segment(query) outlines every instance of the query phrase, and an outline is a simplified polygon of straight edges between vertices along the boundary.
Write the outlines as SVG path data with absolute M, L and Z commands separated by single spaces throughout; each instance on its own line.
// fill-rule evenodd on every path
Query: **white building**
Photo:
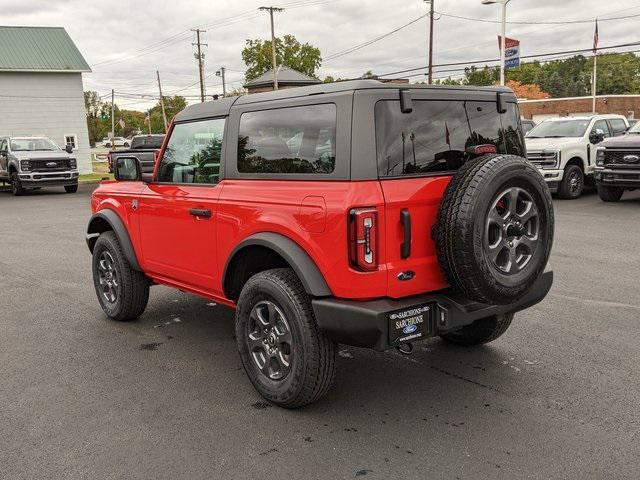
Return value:
M 80 171 L 85 174 L 92 171 L 82 78 L 82 73 L 92 71 L 64 28 L 32 27 L 0 27 L 0 135 L 45 135 L 64 148 L 65 144 L 72 144 Z

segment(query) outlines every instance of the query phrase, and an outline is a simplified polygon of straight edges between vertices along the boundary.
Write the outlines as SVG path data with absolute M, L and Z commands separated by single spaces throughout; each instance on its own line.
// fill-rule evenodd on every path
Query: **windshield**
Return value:
M 11 151 L 57 151 L 61 149 L 53 142 L 50 139 L 42 137 L 43 138 L 12 138 L 10 142 Z
M 636 134 L 640 134 L 640 122 L 636 123 L 628 130 L 628 133 Z
M 545 121 L 536 126 L 528 133 L 527 138 L 552 138 L 575 137 L 583 137 L 589 125 L 590 121 L 589 119 L 571 119 L 573 120 L 549 121 Z

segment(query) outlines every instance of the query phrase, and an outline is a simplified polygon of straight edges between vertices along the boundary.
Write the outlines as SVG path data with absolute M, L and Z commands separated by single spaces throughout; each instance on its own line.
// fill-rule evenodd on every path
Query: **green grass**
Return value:
M 79 183 L 82 183 L 97 182 L 105 178 L 113 179 L 113 175 L 112 174 L 102 173 L 95 173 L 91 174 L 87 174 L 81 175 L 79 177 Z

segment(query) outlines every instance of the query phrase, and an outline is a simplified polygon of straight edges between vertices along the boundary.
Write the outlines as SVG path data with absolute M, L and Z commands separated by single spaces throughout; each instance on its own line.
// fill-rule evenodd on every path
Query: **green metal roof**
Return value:
M 50 71 L 89 72 L 91 69 L 63 27 L 24 27 L 0 26 L 0 71 Z

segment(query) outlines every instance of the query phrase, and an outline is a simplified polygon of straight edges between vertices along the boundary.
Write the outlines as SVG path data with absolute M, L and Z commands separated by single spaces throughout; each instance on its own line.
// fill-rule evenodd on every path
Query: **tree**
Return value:
M 292 35 L 286 35 L 282 38 L 276 38 L 276 60 L 278 65 L 283 65 L 298 71 L 311 77 L 315 77 L 315 70 L 321 66 L 321 53 L 319 49 L 308 43 L 302 44 Z M 246 80 L 251 81 L 272 68 L 272 49 L 270 40 L 263 41 L 258 39 L 253 40 L 247 39 L 245 48 L 242 51 L 242 58 L 248 68 L 245 73 Z
M 499 68 L 486 66 L 481 69 L 474 66 L 465 68 L 465 78 L 464 85 L 483 86 L 487 86 L 494 85 L 499 79 Z
M 181 96 L 177 95 L 172 97 L 166 96 L 163 97 L 167 122 L 170 122 L 174 116 L 184 109 L 187 105 L 186 99 Z M 162 115 L 162 108 L 159 100 L 158 103 L 149 111 L 150 115 L 151 129 L 153 133 L 164 133 L 164 123 Z
M 506 82 L 506 86 L 512 89 L 518 98 L 527 99 L 543 99 L 551 97 L 549 94 L 541 90 L 539 85 L 535 84 L 523 84 L 517 81 L 513 80 L 509 80 Z

